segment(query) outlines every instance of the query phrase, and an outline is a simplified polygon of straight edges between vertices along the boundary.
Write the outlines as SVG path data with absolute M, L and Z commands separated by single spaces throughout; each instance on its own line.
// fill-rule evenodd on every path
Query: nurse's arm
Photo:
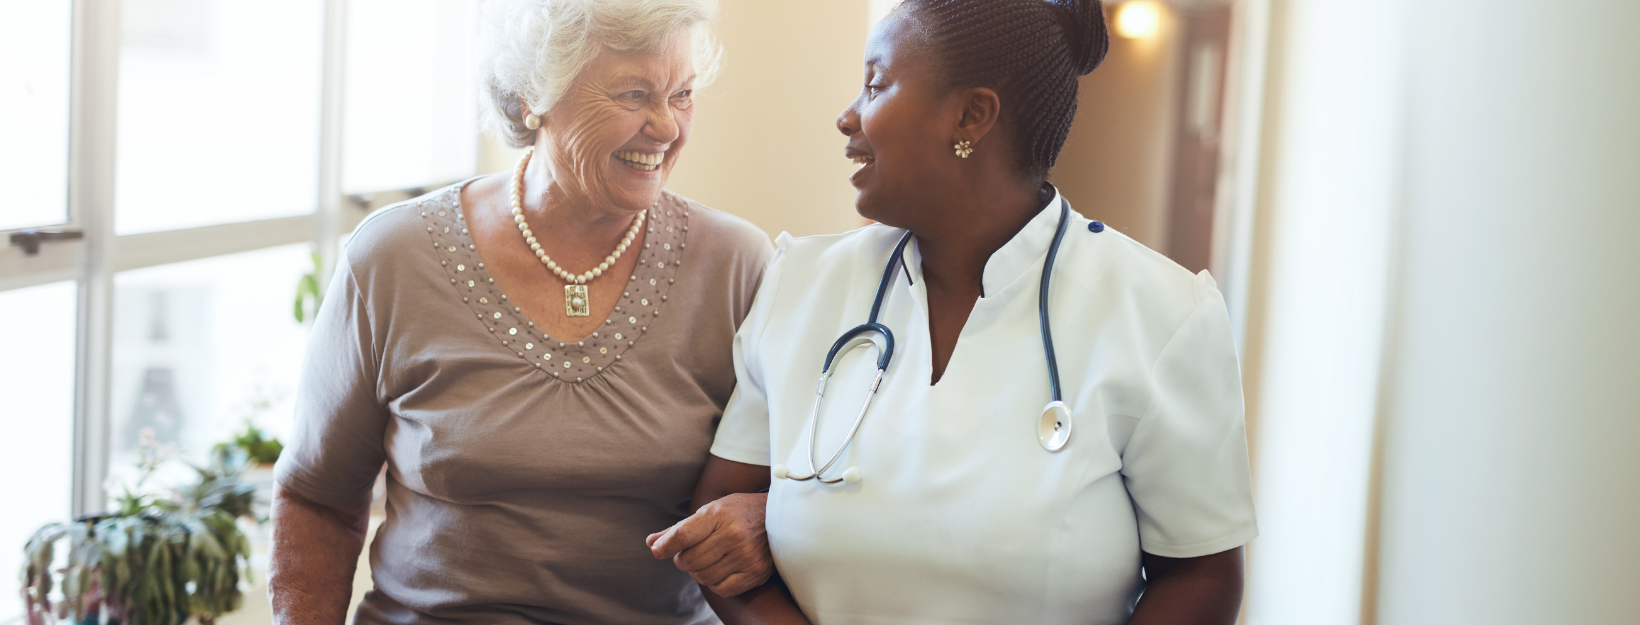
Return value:
M 692 502 L 695 514 L 664 532 L 651 537 L 649 544 L 658 558 L 674 554 L 674 562 L 701 583 L 704 597 L 726 625 L 778 624 L 809 624 L 774 569 L 763 530 L 763 513 L 768 495 L 760 493 L 770 486 L 769 467 L 732 461 L 710 455 Z M 747 509 L 747 504 L 756 504 L 755 542 L 739 535 L 749 523 L 734 511 Z M 755 555 L 757 562 L 749 564 L 736 556 Z M 756 543 L 755 553 L 750 553 L 744 547 Z
M 1233 625 L 1238 618 L 1243 586 L 1243 547 L 1238 547 L 1218 554 L 1191 558 L 1170 558 L 1144 553 L 1143 564 L 1147 585 L 1128 625 Z

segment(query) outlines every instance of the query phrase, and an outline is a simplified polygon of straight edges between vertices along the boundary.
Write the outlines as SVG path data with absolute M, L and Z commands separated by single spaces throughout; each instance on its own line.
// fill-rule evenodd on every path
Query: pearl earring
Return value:
M 525 116 L 524 123 L 528 129 L 535 130 L 540 128 L 540 119 L 539 115 L 532 113 Z
M 955 154 L 960 157 L 966 159 L 972 154 L 973 150 L 971 146 L 971 142 L 967 140 L 962 140 L 954 144 Z

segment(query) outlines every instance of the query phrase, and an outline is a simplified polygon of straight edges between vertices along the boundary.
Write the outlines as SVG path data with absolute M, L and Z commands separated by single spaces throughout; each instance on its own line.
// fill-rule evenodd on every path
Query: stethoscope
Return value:
M 816 480 L 822 483 L 858 482 L 862 476 L 858 467 L 849 467 L 838 477 L 827 478 L 822 475 L 835 464 L 856 436 L 893 356 L 895 343 L 893 333 L 877 320 L 889 286 L 893 280 L 897 266 L 903 265 L 903 251 L 913 236 L 909 230 L 901 237 L 884 269 L 867 322 L 846 332 L 833 343 L 825 358 L 809 420 L 808 459 L 810 474 L 805 476 L 793 475 L 785 464 L 776 465 L 773 469 L 774 478 L 798 481 Z M 827 384 L 833 372 L 832 366 L 838 355 L 866 345 L 876 345 L 873 335 L 881 336 L 883 342 L 875 376 L 870 384 L 867 395 L 846 437 L 835 453 L 817 470 L 814 465 L 818 430 L 818 418 L 824 403 Z M 1073 428 L 1072 413 L 1063 401 L 1049 319 L 1049 283 L 1056 255 L 1067 228 L 1069 213 L 1068 203 L 1062 198 L 1059 222 L 1044 263 L 1039 292 L 1039 321 L 1053 400 L 1046 405 L 1037 425 L 1037 437 L 1043 448 L 1050 452 L 1058 452 L 1068 444 Z

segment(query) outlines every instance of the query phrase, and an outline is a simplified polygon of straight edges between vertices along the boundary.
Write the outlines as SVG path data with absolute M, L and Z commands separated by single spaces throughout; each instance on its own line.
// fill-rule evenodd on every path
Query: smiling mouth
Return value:
M 632 151 L 619 151 L 612 154 L 616 159 L 632 168 L 642 171 L 652 171 L 658 168 L 664 159 L 664 153 L 643 153 Z
M 857 168 L 872 164 L 874 162 L 874 158 L 861 155 L 863 156 L 856 156 L 851 159 Z

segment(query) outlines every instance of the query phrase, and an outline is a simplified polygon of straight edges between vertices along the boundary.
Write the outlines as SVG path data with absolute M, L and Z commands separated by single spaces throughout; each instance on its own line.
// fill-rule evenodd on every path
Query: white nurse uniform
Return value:
M 1058 196 L 989 258 L 983 273 L 984 296 L 974 306 L 940 383 L 932 385 L 926 298 L 915 241 L 905 249 L 905 262 L 886 298 L 879 321 L 896 333 L 896 353 L 857 436 L 826 476 L 857 466 L 863 479 L 835 484 L 773 480 L 766 524 L 776 566 L 804 613 L 816 623 L 1125 623 L 1143 587 L 1140 550 L 1165 557 L 1201 557 L 1241 546 L 1256 536 L 1238 367 L 1223 299 L 1206 273 L 1195 275 L 1112 229 L 1099 231 L 1074 210 L 1053 271 L 1049 306 L 1065 400 L 1075 415 L 1074 434 L 1062 452 L 1047 452 L 1038 441 L 1037 424 L 1050 392 L 1037 315 L 1040 272 L 1060 215 Z M 903 231 L 875 224 L 846 234 L 795 239 L 783 234 L 752 310 L 735 337 L 734 360 L 738 382 L 710 451 L 727 460 L 808 472 L 808 419 L 822 362 L 835 337 L 866 320 L 885 263 Z M 815 462 L 820 465 L 842 444 L 874 372 L 875 350 L 863 347 L 842 358 L 827 389 Z

